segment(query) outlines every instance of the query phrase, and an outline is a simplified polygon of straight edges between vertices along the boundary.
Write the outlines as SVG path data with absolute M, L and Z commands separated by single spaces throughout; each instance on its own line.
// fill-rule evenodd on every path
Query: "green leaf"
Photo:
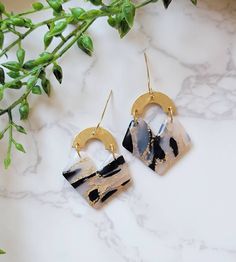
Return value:
M 125 18 L 123 18 L 119 23 L 118 27 L 118 31 L 120 35 L 121 38 L 123 38 L 130 30 L 129 24 L 127 22 Z
M 16 149 L 21 152 L 26 153 L 26 152 L 22 144 L 18 143 L 17 142 L 13 140 L 13 142 L 15 146 Z
M 93 5 L 97 6 L 102 5 L 102 1 L 100 0 L 89 0 Z
M 46 75 L 45 70 L 41 70 L 39 74 L 39 78 L 42 80 L 46 78 Z
M 29 105 L 27 101 L 28 100 L 24 100 L 20 105 L 19 110 L 20 115 L 20 119 L 23 120 L 27 119 L 29 114 Z
M 1 15 L 4 11 L 5 13 L 5 7 L 0 1 L 0 13 Z
M 51 31 L 50 29 L 49 36 L 51 36 L 51 37 L 60 35 L 66 28 L 67 26 L 67 22 L 65 21 L 61 21 L 57 23 L 56 23 L 54 27 L 53 27 Z
M 42 52 L 44 53 L 40 54 L 39 59 L 38 57 L 35 61 L 34 59 L 34 66 L 40 65 L 46 63 L 46 62 L 50 62 L 54 57 L 54 55 L 48 52 Z
M 87 35 L 83 35 L 78 39 L 77 43 L 79 48 L 83 51 L 90 56 L 92 55 L 93 51 L 93 43 L 91 38 L 89 38 L 91 37 Z
M 191 0 L 191 2 L 195 5 L 197 5 L 197 0 Z
M 32 20 L 28 18 L 24 18 L 25 23 L 25 27 L 29 27 L 33 26 Z
M 23 48 L 19 47 L 16 54 L 17 56 L 17 58 L 21 66 L 24 62 L 25 56 L 25 50 Z
M 50 35 L 50 31 L 48 31 L 44 36 L 44 47 L 46 51 L 47 48 L 51 43 L 53 39 L 53 36 Z
M 36 85 L 38 78 L 37 76 L 32 76 L 34 77 L 30 77 L 27 82 L 27 88 L 30 89 Z
M 42 93 L 42 91 L 39 85 L 37 85 L 32 88 L 32 93 L 37 95 L 41 95 Z
M 8 169 L 9 166 L 10 166 L 11 163 L 11 157 L 10 156 L 8 156 L 4 159 L 4 167 L 5 167 L 5 169 Z M 4 252 L 4 251 L 3 251 Z M 4 254 L 4 253 L 3 254 Z
M 18 82 L 8 83 L 7 86 L 8 88 L 13 89 L 20 89 L 22 86 L 22 82 L 20 81 L 16 81 Z
M 59 17 L 65 13 L 63 9 L 59 12 L 55 12 L 57 11 L 53 10 L 53 16 L 58 17 Z
M 12 25 L 22 27 L 27 26 L 27 21 L 24 19 L 20 17 L 11 17 L 9 21 Z
M 62 82 L 63 74 L 62 69 L 59 65 L 55 63 L 53 67 L 53 73 L 56 78 L 61 85 Z
M 123 4 L 122 8 L 122 12 L 126 21 L 131 29 L 132 25 L 133 26 L 134 19 L 135 15 L 135 8 L 134 4 L 133 4 L 130 2 L 125 2 L 127 3 Z
M 32 4 L 33 9 L 38 10 L 38 11 L 43 9 L 43 7 L 44 7 L 42 3 L 38 2 L 36 2 Z
M 79 22 L 78 21 L 76 18 L 75 19 L 73 15 L 70 16 L 66 19 L 67 23 L 67 24 L 71 24 L 75 25 Z
M 50 81 L 48 79 L 44 78 L 43 78 L 41 82 L 42 86 L 43 89 L 45 93 L 46 93 L 49 97 L 51 92 L 51 88 Z
M 72 8 L 70 9 L 72 14 L 74 18 L 78 20 L 81 15 L 82 14 L 86 11 L 85 10 L 79 7 L 75 8 Z
M 163 0 L 163 3 L 166 9 L 167 9 L 170 4 L 172 1 L 173 0 Z
M 4 48 L 3 47 L 4 41 L 4 35 L 2 31 L 0 31 L 0 49 Z
M 24 62 L 23 68 L 27 70 L 29 70 L 33 68 L 34 66 L 35 68 L 35 60 L 31 60 L 27 61 L 25 64 Z
M 107 20 L 108 23 L 111 27 L 116 28 L 117 26 L 117 22 L 115 17 L 109 16 Z
M 11 61 L 4 63 L 1 65 L 8 69 L 12 71 L 19 71 L 19 70 L 21 67 L 19 63 L 14 61 Z
M 86 12 L 85 12 L 80 15 L 79 20 L 82 20 L 93 19 L 93 18 L 101 16 L 103 13 L 104 15 L 104 12 L 100 10 L 90 10 Z
M 2 67 L 0 67 L 0 84 L 5 84 L 5 75 L 4 71 Z
M 57 0 L 46 0 L 47 2 L 51 7 L 52 8 L 58 13 L 62 11 L 62 8 L 61 1 Z
M 20 76 L 20 75 L 19 71 L 10 71 L 6 73 L 8 74 L 7 75 L 12 78 L 15 79 Z
M 6 30 L 8 26 L 8 24 L 7 20 L 3 20 L 1 23 L 1 27 L 0 25 L 1 30 Z M 0 15 L 1 15 L 1 14 L 0 13 Z
M 26 130 L 21 126 L 19 125 L 14 124 L 14 126 L 18 132 L 25 134 L 27 134 Z

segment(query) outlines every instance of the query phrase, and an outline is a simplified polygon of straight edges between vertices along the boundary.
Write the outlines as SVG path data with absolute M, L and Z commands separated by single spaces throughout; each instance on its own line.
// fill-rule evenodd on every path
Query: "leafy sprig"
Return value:
M 102 0 L 89 0 L 96 8 L 87 11 L 80 7 L 75 7 L 65 10 L 65 0 L 46 0 L 45 4 L 38 2 L 33 3 L 31 9 L 22 13 L 15 14 L 6 10 L 4 5 L 0 2 L 0 58 L 4 57 L 13 47 L 17 47 L 15 58 L 16 59 L 1 63 L 0 70 L 0 101 L 5 99 L 5 93 L 19 90 L 24 90 L 22 95 L 12 103 L 5 108 L 0 108 L 0 117 L 6 114 L 8 115 L 8 122 L 4 128 L 0 132 L 0 139 L 3 139 L 8 132 L 8 147 L 6 156 L 4 160 L 5 168 L 8 168 L 11 162 L 11 155 L 13 147 L 21 152 L 25 152 L 24 148 L 20 143 L 16 141 L 13 135 L 14 131 L 26 134 L 26 130 L 13 119 L 13 111 L 17 108 L 20 115 L 20 120 L 26 120 L 30 113 L 30 105 L 29 99 L 30 95 L 41 95 L 44 93 L 50 97 L 51 87 L 50 81 L 47 76 L 46 68 L 52 64 L 52 72 L 60 84 L 63 78 L 63 71 L 57 60 L 61 57 L 75 44 L 84 52 L 90 56 L 93 54 L 94 46 L 92 39 L 87 30 L 99 17 L 107 17 L 107 21 L 110 26 L 117 30 L 121 38 L 125 36 L 133 26 L 136 10 L 151 3 L 157 2 L 157 0 L 148 0 L 135 4 L 130 0 L 114 0 L 108 4 L 103 3 Z M 27 60 L 27 54 L 23 44 L 23 40 L 40 27 L 46 28 L 43 40 L 44 48 L 40 54 L 32 60 Z M 41 22 L 35 23 L 27 16 L 30 14 L 43 11 L 45 10 L 52 10 L 52 17 Z M 8 33 L 13 34 L 16 38 L 9 45 L 5 46 L 4 41 Z M 166 9 L 173 0 L 163 0 L 163 3 Z M 61 40 L 57 45 L 52 45 L 57 37 Z M 190 0 L 192 3 L 196 4 L 196 0 Z

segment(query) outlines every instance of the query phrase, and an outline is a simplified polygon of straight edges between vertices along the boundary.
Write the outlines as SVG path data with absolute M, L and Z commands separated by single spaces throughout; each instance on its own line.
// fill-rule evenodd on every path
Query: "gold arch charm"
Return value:
M 144 112 L 146 106 L 150 104 L 155 104 L 159 105 L 166 114 L 169 114 L 171 109 L 172 114 L 175 115 L 177 110 L 176 111 L 176 107 L 173 101 L 166 95 L 160 92 L 148 92 L 138 97 L 134 103 L 132 107 L 131 113 L 135 119 L 136 119 L 141 116 Z
M 96 139 L 101 141 L 104 145 L 106 150 L 110 151 L 113 155 L 115 153 L 117 149 L 117 145 L 115 140 L 111 133 L 105 129 L 101 127 L 93 127 L 85 129 L 78 134 L 75 138 L 73 144 L 73 146 L 78 152 L 85 147 L 89 140 Z

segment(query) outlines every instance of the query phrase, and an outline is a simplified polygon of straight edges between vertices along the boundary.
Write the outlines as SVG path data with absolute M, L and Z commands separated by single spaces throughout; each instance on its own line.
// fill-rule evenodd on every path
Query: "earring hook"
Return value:
M 103 119 L 110 99 L 112 94 L 112 89 L 110 92 L 104 108 L 102 112 L 100 120 L 97 125 L 98 126 L 92 127 L 90 127 L 83 130 L 76 136 L 73 143 L 73 147 L 76 148 L 77 151 L 80 157 L 79 151 L 86 146 L 87 142 L 90 140 L 95 139 L 99 140 L 105 145 L 105 149 L 106 149 L 112 153 L 114 158 L 115 158 L 115 153 L 117 149 L 117 145 L 115 140 L 111 133 L 105 129 L 101 127 L 100 126 L 101 123 Z
M 112 94 L 112 90 L 111 90 L 108 97 L 104 108 L 102 112 L 100 120 L 94 130 L 93 134 L 95 134 L 97 130 L 100 126 L 105 114 L 108 104 Z
M 150 71 L 149 64 L 146 52 L 144 52 L 144 56 L 146 67 L 147 77 L 148 83 L 148 87 L 149 93 L 152 97 L 153 95 L 153 91 L 151 85 L 150 75 Z

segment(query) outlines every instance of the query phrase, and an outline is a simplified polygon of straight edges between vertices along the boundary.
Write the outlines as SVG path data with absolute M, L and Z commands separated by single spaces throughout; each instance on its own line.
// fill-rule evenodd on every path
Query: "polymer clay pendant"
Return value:
M 183 127 L 173 115 L 176 113 L 176 109 L 172 100 L 167 96 L 159 92 L 154 92 L 152 91 L 141 96 L 134 102 L 132 109 L 132 114 L 135 118 L 131 122 L 125 135 L 122 145 L 129 151 L 146 164 L 147 166 L 160 175 L 165 174 L 167 170 L 177 162 L 189 149 L 191 145 L 191 139 L 185 131 Z M 168 116 L 166 120 L 162 124 L 157 134 L 153 132 L 148 124 L 141 117 L 147 104 L 158 104 Z
M 127 188 L 131 180 L 127 164 L 123 156 L 116 153 L 114 151 L 116 147 L 115 141 L 111 134 L 106 130 L 100 127 L 98 128 L 88 128 L 83 131 L 75 138 L 74 145 L 78 154 L 76 159 L 73 164 L 68 167 L 63 171 L 63 175 L 68 182 L 76 189 L 76 191 L 82 195 L 90 205 L 96 208 L 100 208 L 118 193 Z M 80 152 L 87 142 L 88 140 L 96 138 L 102 141 L 105 145 L 105 146 L 111 153 L 98 169 L 91 157 L 84 152 Z
M 190 139 L 188 135 L 185 131 L 181 124 L 176 120 L 172 121 L 168 119 L 162 124 L 158 133 L 154 134 L 151 129 L 145 121 L 141 117 L 136 121 L 132 120 L 129 126 L 125 136 L 122 144 L 126 149 L 132 153 L 141 160 L 149 167 L 160 175 L 162 175 L 182 156 L 187 152 L 191 144 Z
M 97 169 L 92 159 L 87 155 L 83 153 L 79 158 L 77 162 L 68 169 L 63 172 L 63 175 L 74 188 L 87 200 L 89 204 L 96 208 L 99 208 L 105 203 L 113 196 L 124 189 L 127 186 L 131 179 L 128 171 L 127 164 L 124 159 L 123 155 L 115 155 L 115 160 L 111 156 L 106 160 L 101 168 Z

